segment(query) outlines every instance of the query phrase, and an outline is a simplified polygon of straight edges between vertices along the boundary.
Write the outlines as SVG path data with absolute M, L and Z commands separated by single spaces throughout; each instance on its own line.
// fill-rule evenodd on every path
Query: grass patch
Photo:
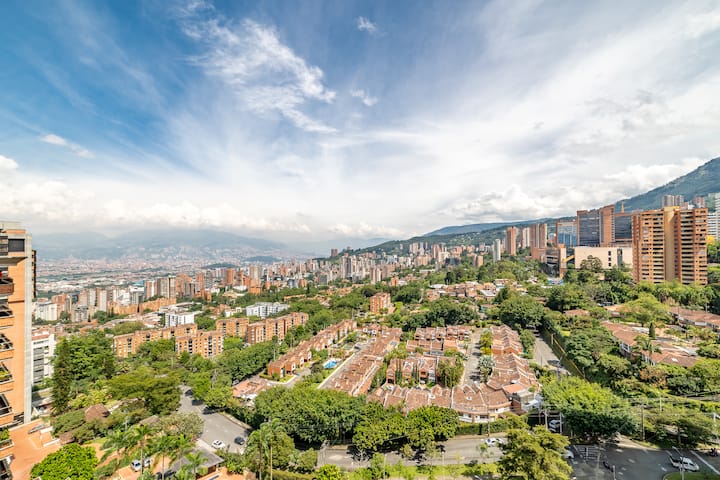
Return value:
M 685 472 L 685 480 L 720 480 L 720 475 L 715 474 L 708 472 Z M 676 472 L 666 475 L 663 480 L 681 480 L 683 475 L 679 472 Z
M 453 479 L 458 479 L 462 477 L 471 478 L 476 475 L 479 476 L 496 474 L 498 472 L 497 465 L 493 463 L 479 464 L 452 464 L 443 466 L 437 465 L 406 465 L 399 463 L 386 466 L 388 477 L 392 479 L 416 480 Z M 367 468 L 361 468 L 350 473 L 350 480 L 369 480 L 371 477 Z

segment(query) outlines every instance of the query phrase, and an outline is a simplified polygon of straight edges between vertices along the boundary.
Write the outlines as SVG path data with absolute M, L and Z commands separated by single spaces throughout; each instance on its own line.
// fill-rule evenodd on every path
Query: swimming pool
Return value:
M 330 369 L 335 368 L 338 362 L 334 359 L 331 359 L 324 364 L 324 368 L 326 369 Z

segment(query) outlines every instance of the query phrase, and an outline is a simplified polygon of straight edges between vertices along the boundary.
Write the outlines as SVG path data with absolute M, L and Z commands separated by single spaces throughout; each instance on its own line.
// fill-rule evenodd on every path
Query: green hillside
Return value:
M 683 195 L 686 200 L 690 200 L 695 196 L 705 196 L 711 193 L 720 192 L 720 156 L 697 168 L 691 172 L 668 183 L 643 194 L 624 200 L 625 211 L 654 209 L 662 207 L 662 199 L 664 195 Z M 616 205 L 619 209 L 620 202 Z

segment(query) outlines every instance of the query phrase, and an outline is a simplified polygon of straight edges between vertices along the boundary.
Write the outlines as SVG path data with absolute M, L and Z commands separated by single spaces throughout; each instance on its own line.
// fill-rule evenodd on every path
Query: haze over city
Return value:
M 284 241 L 352 237 L 402 238 L 448 225 L 572 215 L 576 209 L 598 207 L 656 187 L 705 163 L 720 151 L 720 63 L 720 8 L 716 2 L 469 2 L 203 2 L 99 2 L 2 3 L 0 12 L 0 176 L 4 179 L 0 218 L 19 219 L 35 234 L 83 229 L 106 232 L 145 227 L 210 227 Z

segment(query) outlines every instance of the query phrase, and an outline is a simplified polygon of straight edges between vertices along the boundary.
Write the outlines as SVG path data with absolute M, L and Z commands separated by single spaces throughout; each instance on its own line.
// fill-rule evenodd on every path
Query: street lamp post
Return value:
M 685 480 L 685 470 L 684 466 L 683 459 L 684 458 L 680 451 L 675 447 L 671 447 L 679 454 L 681 478 L 683 480 Z

